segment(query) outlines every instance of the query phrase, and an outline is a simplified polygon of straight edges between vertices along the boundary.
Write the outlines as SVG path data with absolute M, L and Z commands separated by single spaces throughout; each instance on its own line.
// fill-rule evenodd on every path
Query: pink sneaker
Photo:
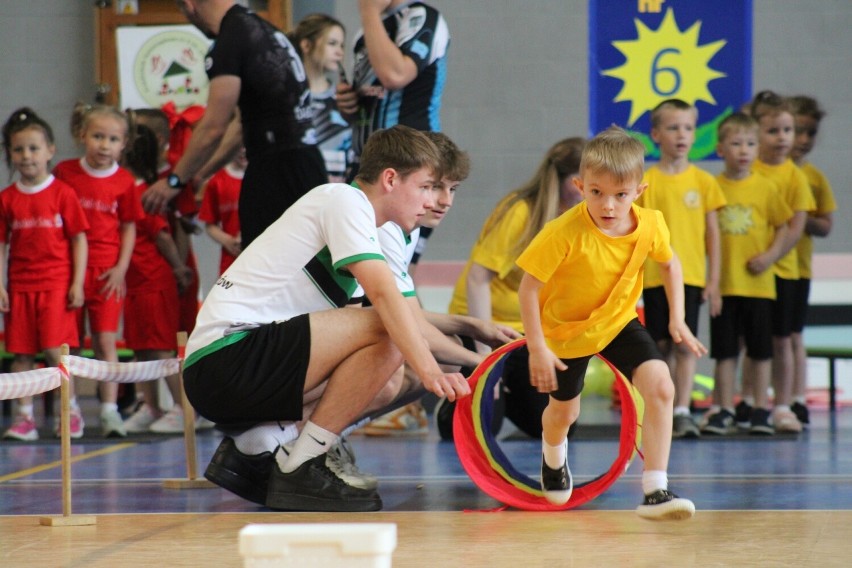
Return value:
M 38 440 L 39 436 L 33 417 L 19 414 L 17 415 L 13 424 L 3 435 L 3 439 L 11 439 L 23 441 L 33 441 Z
M 70 413 L 70 438 L 74 439 L 78 439 L 82 438 L 85 424 L 79 409 L 72 409 Z M 57 418 L 58 422 L 55 431 L 57 437 L 61 437 L 61 419 Z

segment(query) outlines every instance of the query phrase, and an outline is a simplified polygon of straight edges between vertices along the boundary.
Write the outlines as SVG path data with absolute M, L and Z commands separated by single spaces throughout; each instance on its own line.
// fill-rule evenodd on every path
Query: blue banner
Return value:
M 693 160 L 715 158 L 716 127 L 721 120 L 752 97 L 752 2 L 746 0 L 589 0 L 589 64 L 590 136 L 614 124 L 624 127 L 645 144 L 647 157 L 659 158 L 659 150 L 650 138 L 650 111 L 665 99 L 677 98 L 694 105 L 699 111 L 695 142 L 689 156 Z

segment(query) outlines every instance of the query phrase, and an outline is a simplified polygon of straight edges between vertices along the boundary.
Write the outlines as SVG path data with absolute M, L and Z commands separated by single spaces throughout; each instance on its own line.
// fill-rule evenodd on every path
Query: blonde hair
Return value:
M 484 228 L 485 233 L 495 227 L 514 205 L 520 201 L 526 201 L 530 212 L 530 219 L 512 250 L 514 256 L 519 256 L 545 224 L 558 216 L 560 211 L 560 188 L 566 178 L 579 172 L 581 155 L 586 141 L 579 137 L 571 137 L 559 141 L 550 148 L 540 163 L 534 175 L 523 185 L 511 192 L 499 202 Z
M 611 175 L 620 183 L 626 180 L 641 180 L 644 173 L 644 159 L 645 149 L 642 143 L 628 134 L 625 130 L 617 126 L 612 126 L 595 136 L 585 147 L 583 151 L 580 166 L 580 174 L 583 175 L 587 172 L 604 173 Z
M 756 134 L 759 129 L 757 121 L 751 116 L 743 112 L 736 112 L 728 116 L 719 123 L 717 130 L 717 137 L 719 142 L 723 142 L 726 137 L 730 134 L 741 131 L 751 132 Z
M 105 116 L 114 118 L 123 123 L 125 127 L 125 136 L 128 136 L 130 129 L 128 118 L 124 113 L 115 107 L 103 104 L 96 104 L 92 105 L 78 101 L 75 105 L 72 113 L 70 125 L 71 134 L 74 139 L 79 141 L 83 136 L 92 118 L 98 116 Z

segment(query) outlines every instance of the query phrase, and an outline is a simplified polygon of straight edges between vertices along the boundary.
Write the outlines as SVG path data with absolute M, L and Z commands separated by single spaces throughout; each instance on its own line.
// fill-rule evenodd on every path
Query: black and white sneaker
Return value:
M 636 511 L 639 516 L 646 519 L 657 520 L 681 520 L 691 518 L 695 512 L 695 506 L 690 500 L 679 497 L 670 491 L 666 490 L 659 490 L 645 496 L 643 504 L 638 507 Z
M 268 481 L 275 461 L 272 452 L 266 451 L 256 455 L 244 454 L 237 449 L 233 438 L 226 436 L 219 445 L 204 473 L 204 477 L 219 486 L 245 499 L 261 505 L 265 505 Z
M 707 421 L 701 428 L 701 433 L 723 436 L 733 434 L 737 432 L 737 426 L 734 415 L 729 411 L 725 409 L 721 409 L 707 417 Z
M 453 441 L 453 424 L 455 408 L 455 402 L 449 401 L 445 396 L 439 399 L 434 411 L 436 424 L 441 440 L 446 441 Z
M 276 463 L 270 476 L 265 506 L 273 509 L 292 511 L 341 512 L 360 512 L 377 511 L 382 508 L 381 498 L 375 490 L 358 488 L 348 484 L 332 471 L 326 464 L 326 455 L 322 454 L 305 462 L 292 472 L 284 474 Z
M 573 481 L 571 473 L 567 463 L 567 457 L 562 467 L 555 469 L 550 468 L 542 456 L 541 471 L 541 486 L 545 499 L 552 504 L 557 505 L 563 505 L 568 502 L 573 490 Z
M 751 426 L 748 432 L 753 435 L 764 436 L 771 436 L 775 434 L 775 428 L 770 423 L 770 413 L 767 409 L 754 407 L 751 412 L 750 419 Z

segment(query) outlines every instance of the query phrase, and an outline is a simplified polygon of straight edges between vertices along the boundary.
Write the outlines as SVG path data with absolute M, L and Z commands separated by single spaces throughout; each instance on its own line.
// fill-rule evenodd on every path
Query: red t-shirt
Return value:
M 51 175 L 40 186 L 30 187 L 18 183 L 10 185 L 0 193 L 0 247 L 9 244 L 8 282 L 9 290 L 28 291 L 67 290 L 70 285 L 73 269 L 73 262 L 70 243 L 72 237 L 87 230 L 89 226 L 84 212 L 72 188 Z
M 157 247 L 156 243 L 159 232 L 169 233 L 169 223 L 163 214 L 146 214 L 142 219 L 136 222 L 136 239 L 129 267 L 126 276 L 126 282 L 128 293 L 132 293 L 143 289 L 147 291 L 156 291 L 176 288 L 176 283 L 172 269 Z M 141 195 L 148 186 L 140 180 L 134 190 L 137 199 L 141 202 Z
M 66 182 L 76 191 L 89 223 L 90 228 L 87 234 L 89 251 L 88 260 L 88 267 L 110 268 L 116 264 L 120 249 L 120 224 L 138 221 L 144 217 L 141 201 L 134 196 L 135 179 L 128 171 L 116 165 L 109 170 L 94 170 L 85 164 L 85 158 L 62 161 L 54 170 L 56 177 Z
M 232 236 L 237 236 L 240 232 L 240 225 L 238 209 L 239 198 L 243 172 L 232 170 L 226 167 L 212 176 L 206 187 L 198 217 L 200 221 L 219 225 L 223 231 Z M 223 248 L 221 253 L 220 264 L 220 274 L 224 272 L 236 258 Z

